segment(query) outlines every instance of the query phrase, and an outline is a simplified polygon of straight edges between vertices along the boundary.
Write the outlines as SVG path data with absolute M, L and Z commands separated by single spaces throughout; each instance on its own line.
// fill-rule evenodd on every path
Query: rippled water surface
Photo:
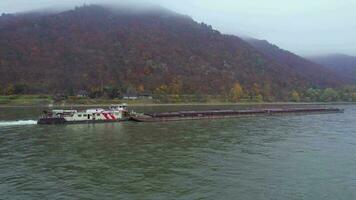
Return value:
M 337 106 L 346 109 L 344 114 L 263 117 L 249 118 L 160 123 L 136 123 L 132 122 L 112 124 L 44 126 L 35 125 L 34 122 L 41 109 L 27 108 L 0 108 L 0 199 L 245 199 L 306 199 L 310 200 L 321 199 L 356 199 L 356 106 Z M 150 111 L 169 108 L 144 108 Z

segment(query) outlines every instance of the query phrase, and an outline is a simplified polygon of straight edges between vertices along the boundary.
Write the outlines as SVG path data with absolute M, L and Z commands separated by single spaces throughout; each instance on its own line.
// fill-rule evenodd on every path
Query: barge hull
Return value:
M 141 122 L 157 122 L 180 121 L 194 120 L 215 119 L 237 118 L 246 117 L 268 116 L 291 115 L 309 115 L 322 114 L 343 113 L 345 110 L 332 108 L 322 109 L 318 108 L 316 109 L 278 109 L 256 110 L 239 110 L 231 111 L 233 110 L 227 111 L 192 111 L 188 112 L 168 113 L 159 113 L 141 116 L 132 116 L 131 119 L 132 121 Z
M 92 124 L 109 123 L 114 123 L 126 121 L 130 120 L 130 118 L 126 118 L 117 120 L 94 120 L 76 121 L 68 121 L 63 118 L 44 118 L 46 119 L 42 119 L 38 120 L 37 124 L 42 125 L 55 125 L 72 124 Z

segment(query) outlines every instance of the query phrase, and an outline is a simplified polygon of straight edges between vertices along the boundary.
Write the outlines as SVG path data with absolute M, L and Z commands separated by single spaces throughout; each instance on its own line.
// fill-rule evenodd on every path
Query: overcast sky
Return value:
M 216 29 L 224 33 L 254 37 L 261 39 L 265 39 L 283 48 L 294 52 L 301 55 L 309 55 L 333 53 L 343 53 L 356 56 L 356 0 L 141 0 L 134 0 L 139 3 L 144 2 L 159 5 L 183 14 L 189 15 L 199 22 L 204 22 L 211 25 Z M 62 6 L 72 6 L 85 4 L 109 2 L 109 0 L 0 0 L 0 13 L 8 13 L 19 12 L 50 7 Z M 111 0 L 113 2 L 120 2 L 120 0 Z

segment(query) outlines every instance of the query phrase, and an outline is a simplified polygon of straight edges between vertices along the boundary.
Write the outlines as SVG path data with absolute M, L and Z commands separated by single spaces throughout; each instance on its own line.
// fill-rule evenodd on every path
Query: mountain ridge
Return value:
M 319 68 L 315 69 L 321 76 L 305 74 L 288 66 L 276 59 L 265 55 L 237 36 L 225 35 L 206 24 L 196 22 L 187 16 L 164 10 L 160 12 L 121 12 L 119 8 L 113 11 L 100 5 L 90 5 L 55 14 L 43 15 L 13 15 L 0 18 L 0 74 L 7 74 L 0 81 L 6 87 L 20 83 L 27 86 L 26 91 L 30 93 L 57 93 L 82 90 L 101 90 L 105 87 L 119 86 L 123 91 L 134 90 L 141 92 L 161 92 L 171 94 L 203 94 L 228 95 L 233 85 L 238 83 L 243 86 L 245 94 L 249 96 L 263 95 L 283 99 L 287 97 L 292 90 L 304 90 L 310 87 L 334 87 L 340 85 L 342 81 L 329 77 L 328 73 Z
M 334 53 L 336 54 L 329 54 L 323 55 L 306 57 L 316 63 L 318 63 L 325 66 L 329 69 L 333 71 L 340 76 L 342 76 L 346 79 L 350 80 L 354 83 L 356 83 L 356 57 L 344 54 L 340 54 Z
M 331 70 L 321 65 L 311 61 L 306 58 L 300 56 L 287 50 L 282 49 L 276 45 L 273 44 L 266 40 L 261 40 L 253 38 L 245 38 L 244 40 L 247 42 L 259 51 L 270 58 L 278 61 L 284 64 L 290 68 L 296 70 L 300 73 L 305 75 L 306 78 L 315 79 L 320 75 L 319 73 L 321 72 L 325 78 L 331 80 L 335 78 L 332 76 L 338 76 Z M 343 77 L 338 77 L 339 80 Z

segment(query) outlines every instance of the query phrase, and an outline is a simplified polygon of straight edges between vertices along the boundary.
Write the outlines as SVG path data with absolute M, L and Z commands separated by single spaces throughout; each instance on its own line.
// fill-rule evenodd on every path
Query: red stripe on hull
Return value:
M 112 120 L 116 120 L 116 116 L 115 118 L 114 114 L 110 113 L 109 115 L 111 116 Z
M 107 113 L 102 113 L 105 119 L 107 120 L 111 120 L 108 115 Z

